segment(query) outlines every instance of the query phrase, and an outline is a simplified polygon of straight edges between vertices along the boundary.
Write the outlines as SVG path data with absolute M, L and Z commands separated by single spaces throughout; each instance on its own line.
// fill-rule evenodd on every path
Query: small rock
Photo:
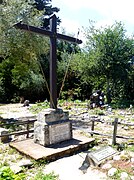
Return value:
M 133 159 L 134 157 L 134 152 L 129 152 L 129 154 Z
M 112 139 L 108 139 L 108 145 L 112 145 Z
M 18 164 L 20 167 L 25 166 L 23 167 L 28 167 L 32 165 L 33 163 L 28 159 L 24 159 L 20 161 L 19 160 Z
M 130 179 L 133 180 L 134 180 L 134 176 L 130 176 Z
M 111 168 L 108 172 L 108 176 L 114 176 L 117 171 L 117 169 L 115 168 Z
M 117 156 L 113 156 L 113 160 L 117 161 L 121 159 L 120 156 L 121 155 L 115 155 Z
M 123 130 L 129 130 L 129 127 L 127 126 L 122 127 L 125 129 Z
M 123 156 L 127 153 L 123 150 L 123 151 L 120 152 L 120 155 Z
M 103 165 L 102 168 L 102 169 L 106 169 L 104 170 L 112 168 L 112 165 L 109 163 L 107 163 Z
M 24 106 L 29 106 L 29 100 L 25 100 L 24 103 L 25 104 L 22 106 L 26 107 Z
M 12 166 L 11 164 L 10 169 L 16 174 L 22 171 L 22 167 L 19 166 L 15 164 L 13 165 Z
M 134 163 L 134 156 L 132 159 L 131 157 L 131 162 Z
M 129 177 L 127 173 L 125 172 L 121 172 L 120 178 L 122 179 L 120 180 L 128 180 Z

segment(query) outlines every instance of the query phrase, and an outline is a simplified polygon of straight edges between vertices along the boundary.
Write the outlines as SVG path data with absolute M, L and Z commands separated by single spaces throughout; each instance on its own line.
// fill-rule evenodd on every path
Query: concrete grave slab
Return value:
M 10 145 L 11 147 L 16 149 L 20 152 L 36 160 L 43 159 L 50 161 L 52 161 L 68 155 L 72 155 L 73 154 L 84 150 L 88 150 L 90 144 L 93 143 L 95 139 L 93 138 L 89 138 L 85 136 L 81 135 L 79 131 L 73 131 L 73 139 L 64 141 L 56 144 L 53 144 L 49 146 L 45 147 L 39 144 L 35 143 L 33 139 L 27 139 L 22 141 L 16 142 L 11 142 Z

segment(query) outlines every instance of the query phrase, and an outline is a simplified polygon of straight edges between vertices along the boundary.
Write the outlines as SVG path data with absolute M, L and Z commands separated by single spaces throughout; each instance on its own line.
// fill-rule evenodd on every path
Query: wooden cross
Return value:
M 75 38 L 58 33 L 57 32 L 57 26 L 56 15 L 54 15 L 49 18 L 50 22 L 50 31 L 36 27 L 27 25 L 27 24 L 18 23 L 14 25 L 16 29 L 17 28 L 26 31 L 35 33 L 47 36 L 50 38 L 50 95 L 51 93 L 50 102 L 50 107 L 56 109 L 57 109 L 57 74 L 56 70 L 57 62 L 57 49 L 56 45 L 57 39 L 59 39 L 67 41 L 74 43 L 81 44 L 82 42 L 82 41 L 76 38 Z

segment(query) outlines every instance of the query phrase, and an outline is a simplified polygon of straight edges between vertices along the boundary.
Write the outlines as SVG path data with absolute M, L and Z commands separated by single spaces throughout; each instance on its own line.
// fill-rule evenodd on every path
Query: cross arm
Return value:
M 52 32 L 44 29 L 39 28 L 32 26 L 26 25 L 28 24 L 23 24 L 20 22 L 14 25 L 15 28 L 20 29 L 26 31 L 32 32 L 43 35 L 47 36 L 52 37 Z
M 83 41 L 76 38 L 65 35 L 57 33 L 57 38 L 63 40 L 68 41 L 74 43 L 81 44 L 82 42 Z
M 15 23 L 14 27 L 25 31 L 32 32 L 43 35 L 50 37 L 54 37 L 54 36 L 58 38 L 56 39 L 59 39 L 67 41 L 74 43 L 81 44 L 82 42 L 82 41 L 76 38 L 65 35 L 59 33 L 53 34 L 53 32 L 47 30 L 32 26 L 25 24 L 23 24 L 20 22 L 16 24 Z

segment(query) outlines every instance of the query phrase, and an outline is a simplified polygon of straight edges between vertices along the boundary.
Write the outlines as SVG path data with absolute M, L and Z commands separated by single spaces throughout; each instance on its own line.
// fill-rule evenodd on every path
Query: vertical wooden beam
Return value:
M 29 121 L 28 119 L 27 126 L 27 133 L 26 138 L 29 138 Z
M 114 123 L 113 137 L 112 144 L 115 145 L 116 145 L 116 141 L 117 129 L 118 122 L 118 118 L 115 118 Z
M 57 30 L 55 29 L 57 29 L 56 25 L 57 27 L 56 19 L 56 15 L 53 15 L 50 19 L 50 31 L 51 31 L 53 35 L 54 36 L 50 37 L 50 107 L 56 109 L 57 107 L 57 71 L 56 73 L 57 65 L 57 54 L 56 56 L 57 52 L 56 52 L 57 50 L 56 46 L 57 44 L 56 45 L 57 40 L 56 42 L 57 37 L 56 36 Z
M 96 120 L 92 119 L 91 130 L 91 132 L 95 131 L 94 130 L 94 127 L 95 123 L 94 125 L 95 121 Z M 93 133 L 92 132 L 91 134 L 92 138 L 93 137 Z

